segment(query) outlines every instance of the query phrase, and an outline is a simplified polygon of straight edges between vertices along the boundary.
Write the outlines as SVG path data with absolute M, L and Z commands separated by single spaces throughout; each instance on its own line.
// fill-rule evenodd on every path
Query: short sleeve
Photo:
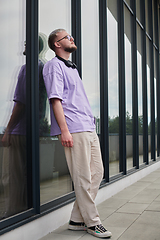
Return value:
M 63 99 L 63 94 L 64 84 L 62 72 L 60 67 L 59 67 L 57 63 L 55 66 L 45 66 L 44 68 L 43 75 L 46 88 L 47 94 L 49 99 L 56 98 Z
M 20 103 L 26 104 L 26 65 L 23 65 L 21 69 L 18 76 L 18 79 L 14 95 L 13 101 L 18 102 L 22 102 Z

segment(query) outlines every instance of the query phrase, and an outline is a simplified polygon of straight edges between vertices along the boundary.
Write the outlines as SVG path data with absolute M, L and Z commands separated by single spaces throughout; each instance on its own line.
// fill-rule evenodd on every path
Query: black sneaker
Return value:
M 87 229 L 87 232 L 95 236 L 95 237 L 102 238 L 108 238 L 112 236 L 112 233 L 110 232 L 106 229 L 104 227 L 101 223 L 100 225 L 97 225 L 93 227 L 91 227 Z
M 76 222 L 70 221 L 69 224 L 68 228 L 69 230 L 82 231 L 86 231 L 87 229 L 87 227 L 84 222 Z

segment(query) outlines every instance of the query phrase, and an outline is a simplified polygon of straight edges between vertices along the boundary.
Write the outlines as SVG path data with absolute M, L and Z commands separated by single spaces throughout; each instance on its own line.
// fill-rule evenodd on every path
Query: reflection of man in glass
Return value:
M 73 182 L 76 196 L 76 200 L 73 208 L 69 225 L 69 229 L 74 230 L 86 230 L 91 234 L 98 237 L 110 237 L 112 234 L 104 228 L 101 223 L 97 209 L 94 201 L 98 191 L 99 185 L 103 176 L 103 167 L 99 142 L 95 129 L 94 119 L 82 82 L 80 78 L 75 64 L 68 60 L 71 53 L 77 49 L 73 37 L 69 35 L 64 29 L 58 29 L 51 33 L 48 40 L 49 46 L 56 54 L 56 57 L 46 63 L 43 70 L 43 74 L 51 109 L 51 135 L 58 135 L 64 148 L 68 165 Z
M 27 66 L 23 65 L 19 73 L 18 80 L 13 99 L 14 103 L 13 111 L 2 139 L 2 143 L 4 147 L 8 147 L 4 149 L 3 168 L 3 179 L 5 198 L 5 202 L 6 208 L 4 217 L 7 217 L 22 211 L 26 210 L 27 206 L 27 180 L 26 157 L 26 116 L 25 112 L 26 98 L 26 67 Z
M 15 102 L 14 105 L 13 110 L 4 135 L 2 139 L 2 143 L 4 147 L 3 168 L 3 181 L 5 196 L 5 208 L 6 206 L 4 217 L 7 217 L 12 215 L 23 211 L 27 209 L 27 177 L 26 154 L 26 65 L 23 65 L 20 71 L 18 76 L 18 80 L 15 91 L 13 101 Z M 39 114 L 40 126 L 40 135 L 43 128 L 44 122 L 46 101 L 47 97 L 43 77 L 42 72 L 44 64 L 43 59 L 39 61 L 39 105 L 40 109 Z M 44 39 L 39 35 L 39 53 L 41 53 L 44 48 Z M 26 55 L 26 45 L 23 54 Z

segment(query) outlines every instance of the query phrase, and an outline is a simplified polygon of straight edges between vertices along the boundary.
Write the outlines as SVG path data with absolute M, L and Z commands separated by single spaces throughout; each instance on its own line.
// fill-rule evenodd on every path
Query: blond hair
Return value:
M 53 31 L 52 31 L 49 36 L 48 39 L 48 44 L 51 50 L 55 51 L 55 45 L 53 44 L 57 41 L 55 41 L 57 36 L 57 33 L 60 32 L 67 31 L 64 29 L 57 29 Z

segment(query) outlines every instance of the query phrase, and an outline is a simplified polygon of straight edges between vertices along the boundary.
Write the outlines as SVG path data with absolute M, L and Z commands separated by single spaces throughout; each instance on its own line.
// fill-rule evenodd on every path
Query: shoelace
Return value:
M 108 231 L 102 226 L 104 225 L 97 225 L 95 230 L 101 232 L 102 233 Z

